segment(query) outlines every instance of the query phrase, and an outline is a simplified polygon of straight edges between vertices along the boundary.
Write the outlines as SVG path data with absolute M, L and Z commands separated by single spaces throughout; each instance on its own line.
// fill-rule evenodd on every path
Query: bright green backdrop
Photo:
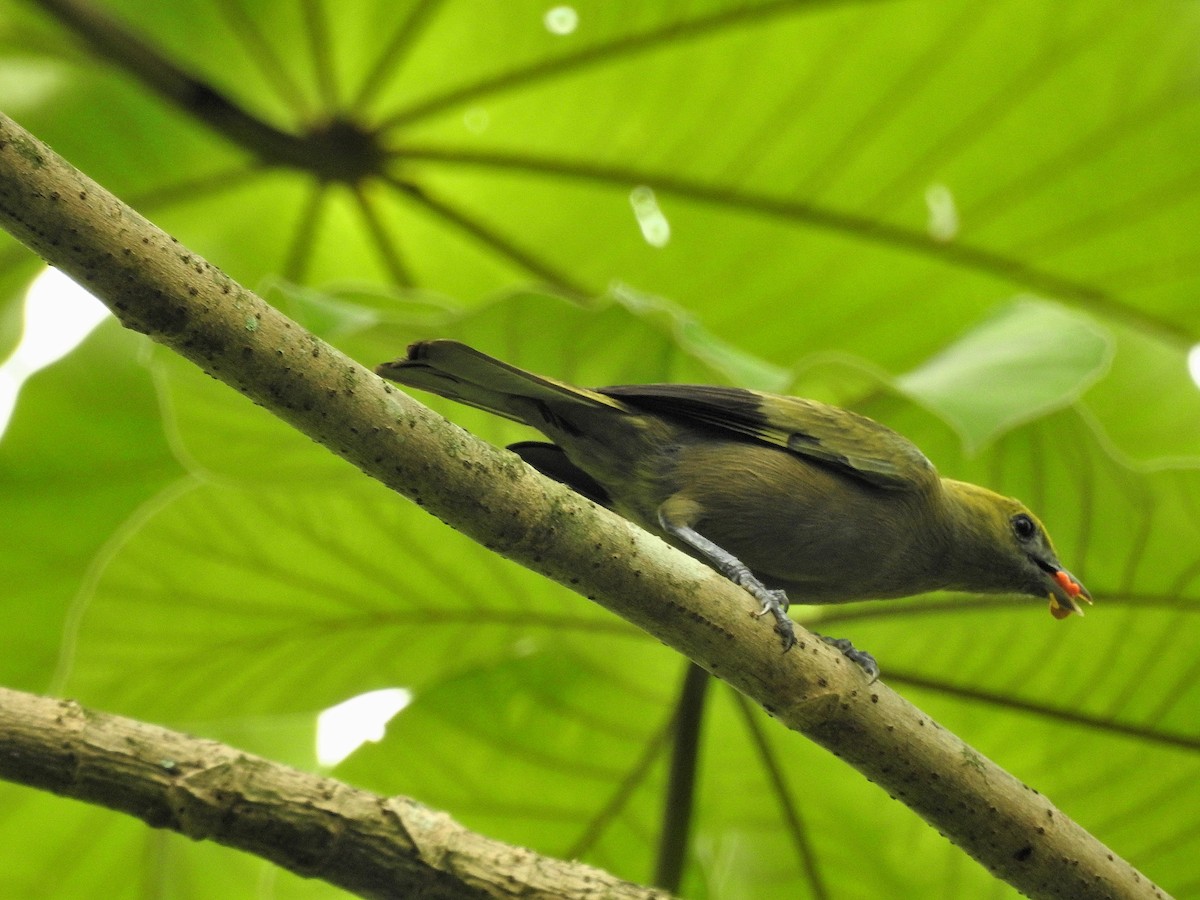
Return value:
M 1184 1 L 572 2 L 577 20 L 547 1 L 119 0 L 102 6 L 251 115 L 291 132 L 337 113 L 385 130 L 390 177 L 351 188 L 271 167 L 89 52 L 32 2 L 0 0 L 0 107 L 186 243 L 370 366 L 419 336 L 458 336 L 520 364 L 586 383 L 690 379 L 786 390 L 852 405 L 910 435 L 945 472 L 1024 497 L 1046 519 L 1065 561 L 1098 598 L 1087 618 L 1056 622 L 1032 599 L 945 596 L 793 613 L 876 654 L 887 682 L 1053 801 L 1176 896 L 1200 895 L 1200 472 L 1200 396 L 1184 361 L 1200 333 L 1200 5 Z M 650 879 L 672 717 L 685 662 L 603 611 L 473 545 L 182 362 L 108 323 L 74 354 L 30 382 L 0 449 L 4 647 L 0 681 L 220 739 L 309 768 L 316 711 L 368 689 L 405 685 L 416 694 L 380 744 L 357 753 L 335 774 L 375 790 L 410 794 L 491 835 Z M 689 897 L 1007 897 L 1012 894 L 875 786 L 715 685 L 703 726 L 693 852 L 682 892 Z M 155 832 L 116 815 L 4 785 L 0 790 L 0 895 L 219 898 L 335 894 L 236 853 Z M 0 236 L 0 349 L 12 346 L 22 287 L 35 268 L 20 247 Z M 519 438 L 515 426 L 447 407 L 454 419 L 491 441 Z

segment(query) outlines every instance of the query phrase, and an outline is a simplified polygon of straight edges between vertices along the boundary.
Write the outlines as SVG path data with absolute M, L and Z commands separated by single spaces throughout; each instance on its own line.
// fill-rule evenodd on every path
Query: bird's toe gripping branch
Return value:
M 796 643 L 794 624 L 786 614 L 789 602 L 785 592 L 768 588 L 735 556 L 688 525 L 671 521 L 660 509 L 659 522 L 665 532 L 694 550 L 705 559 L 719 572 L 728 579 L 748 591 L 763 606 L 755 615 L 759 617 L 769 612 L 775 618 L 775 629 L 782 639 L 785 653 Z
M 790 602 L 785 591 L 768 589 L 752 575 L 748 581 L 737 582 L 762 603 L 761 610 L 752 614 L 756 619 L 770 613 L 775 620 L 775 632 L 781 636 L 785 653 L 796 643 L 794 624 L 786 614 Z
M 868 677 L 869 683 L 873 683 L 879 678 L 880 669 L 875 659 L 870 653 L 856 649 L 848 639 L 820 636 L 823 641 L 839 650 L 845 657 L 859 666 Z
M 770 613 L 775 621 L 775 631 L 782 638 L 784 653 L 796 644 L 795 625 L 787 615 L 789 600 L 784 590 L 767 588 L 738 558 L 687 525 L 669 521 L 661 512 L 658 521 L 665 532 L 690 547 L 709 561 L 722 575 L 745 589 L 762 605 L 753 615 L 758 618 Z M 849 640 L 823 637 L 823 640 L 841 651 L 846 658 L 860 666 L 872 683 L 879 677 L 879 667 L 871 654 L 855 649 Z

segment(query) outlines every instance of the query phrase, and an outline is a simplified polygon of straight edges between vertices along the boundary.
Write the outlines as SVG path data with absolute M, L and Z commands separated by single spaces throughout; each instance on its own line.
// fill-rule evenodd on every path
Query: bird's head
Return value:
M 1059 561 L 1052 543 L 1044 527 L 1034 514 L 1018 501 L 977 486 L 947 479 L 944 483 L 947 496 L 954 508 L 953 526 L 960 536 L 956 562 L 967 575 L 965 589 L 992 591 L 1016 591 L 1049 599 L 1049 610 L 1056 619 L 1064 619 L 1073 613 L 1083 616 L 1083 610 L 1079 601 L 1093 602 L 1090 593 Z

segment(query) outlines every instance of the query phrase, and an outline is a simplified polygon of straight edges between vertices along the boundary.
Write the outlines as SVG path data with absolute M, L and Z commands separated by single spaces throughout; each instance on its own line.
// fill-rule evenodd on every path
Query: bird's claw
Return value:
M 859 666 L 869 678 L 868 684 L 874 683 L 880 675 L 880 669 L 875 659 L 870 653 L 856 649 L 849 639 L 820 636 L 824 642 L 839 650 L 845 657 Z
M 759 618 L 769 613 L 775 618 L 775 630 L 782 640 L 784 653 L 789 650 L 795 645 L 796 640 L 793 622 L 786 614 L 789 605 L 789 601 L 786 594 L 783 590 L 765 590 L 757 596 L 762 602 L 762 607 L 759 611 L 750 614 L 755 618 Z
M 781 637 L 784 652 L 790 650 L 797 642 L 793 621 L 785 614 L 790 604 L 785 591 L 778 589 L 768 589 L 759 583 L 750 587 L 751 593 L 762 602 L 761 609 L 750 614 L 757 619 L 769 614 L 775 618 L 775 632 Z M 875 659 L 870 653 L 856 649 L 848 639 L 820 636 L 823 641 L 839 650 L 846 658 L 860 667 L 868 677 L 868 683 L 874 683 L 880 675 L 880 669 Z
M 751 613 L 754 617 L 758 618 L 770 612 L 774 613 L 776 609 L 786 612 L 790 606 L 790 602 L 785 591 L 778 589 L 772 590 L 768 589 L 759 597 L 763 602 L 762 608 L 756 613 Z
M 793 624 L 790 618 L 784 616 L 778 619 L 775 628 L 776 633 L 780 635 L 785 653 L 795 645 L 797 640 L 796 638 Z

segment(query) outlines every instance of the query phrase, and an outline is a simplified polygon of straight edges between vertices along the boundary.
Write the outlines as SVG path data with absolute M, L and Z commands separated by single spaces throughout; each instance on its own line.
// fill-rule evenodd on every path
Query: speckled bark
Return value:
M 368 898 L 420 897 L 435 900 L 481 898 L 665 900 L 666 894 L 619 880 L 590 866 L 556 860 L 470 832 L 447 816 L 404 797 L 382 797 L 234 750 L 227 746 L 120 717 L 89 711 L 70 701 L 53 700 L 0 688 L 0 777 L 129 813 L 153 825 L 257 854 L 303 876 L 318 878 Z
M 512 455 L 481 443 L 312 336 L 103 191 L 10 121 L 0 116 L 0 225 L 100 296 L 127 326 L 151 335 L 472 538 L 600 603 L 680 651 L 763 706 L 783 723 L 823 745 L 910 807 L 992 872 L 1031 896 L 1052 898 L 1155 898 L 1162 892 L 1051 804 L 945 730 L 883 684 L 868 686 L 855 666 L 799 628 L 797 649 L 782 655 L 774 632 L 747 614 L 755 605 L 749 596 L 701 565 L 619 518 L 539 476 Z

